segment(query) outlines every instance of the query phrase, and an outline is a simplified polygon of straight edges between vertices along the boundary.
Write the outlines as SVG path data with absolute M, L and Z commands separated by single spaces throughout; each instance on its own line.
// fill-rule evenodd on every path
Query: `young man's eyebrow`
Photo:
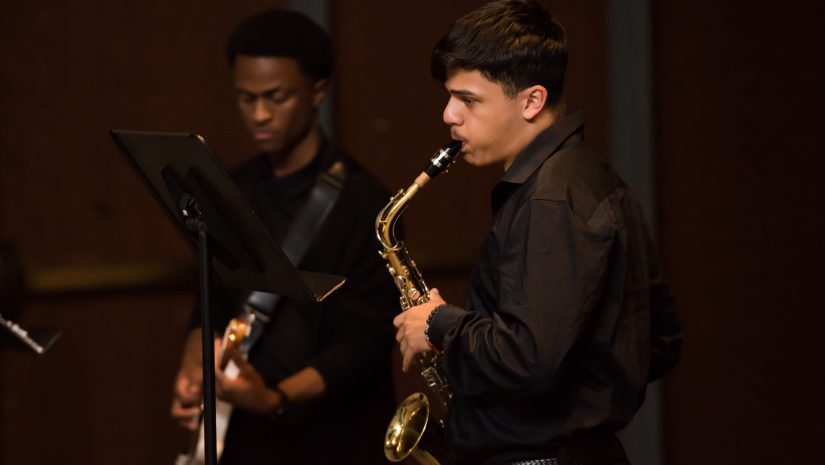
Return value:
M 464 89 L 448 89 L 448 92 L 452 95 L 453 95 L 461 97 L 475 97 L 478 96 L 474 93 L 468 90 Z
M 264 90 L 260 92 L 254 92 L 239 86 L 235 86 L 236 92 L 258 96 L 265 96 L 274 94 L 284 89 L 280 86 L 277 86 L 270 88 Z

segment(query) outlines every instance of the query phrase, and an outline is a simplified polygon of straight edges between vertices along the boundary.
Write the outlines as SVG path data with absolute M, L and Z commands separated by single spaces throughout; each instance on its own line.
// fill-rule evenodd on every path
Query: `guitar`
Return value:
M 226 329 L 217 355 L 218 367 L 228 378 L 238 377 L 239 369 L 229 357 L 230 353 L 235 350 L 240 351 L 241 355 L 247 357 L 248 345 L 244 343 L 250 335 L 255 317 L 254 312 L 250 312 L 231 320 Z M 198 420 L 199 428 L 193 433 L 189 448 L 187 453 L 179 455 L 174 465 L 203 465 L 205 461 L 205 445 L 203 412 L 202 410 Z M 223 450 L 225 437 L 232 409 L 232 405 L 216 398 L 216 452 L 219 460 Z

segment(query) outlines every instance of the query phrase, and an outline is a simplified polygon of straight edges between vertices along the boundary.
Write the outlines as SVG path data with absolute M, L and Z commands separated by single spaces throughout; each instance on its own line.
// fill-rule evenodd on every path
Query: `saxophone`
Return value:
M 425 169 L 406 190 L 400 190 L 378 214 L 375 224 L 376 233 L 383 249 L 380 253 L 400 293 L 400 303 L 402 311 L 429 301 L 429 289 L 402 241 L 396 240 L 394 229 L 397 221 L 411 200 L 432 178 L 445 171 L 453 163 L 461 148 L 461 142 L 453 141 L 437 151 Z M 385 455 L 391 462 L 398 462 L 412 455 L 421 465 L 448 465 L 452 462 L 446 452 L 444 437 L 444 423 L 440 420 L 428 428 L 431 422 L 429 398 L 421 392 L 408 396 L 398 407 L 385 435 L 384 448 Z M 452 396 L 450 388 L 441 364 L 440 355 L 432 351 L 419 355 L 423 376 L 429 388 L 436 393 L 445 411 Z

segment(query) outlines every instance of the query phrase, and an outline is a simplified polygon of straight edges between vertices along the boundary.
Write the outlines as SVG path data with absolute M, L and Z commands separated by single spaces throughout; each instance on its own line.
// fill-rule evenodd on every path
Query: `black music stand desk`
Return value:
M 188 243 L 199 255 L 200 303 L 203 321 L 204 419 L 205 455 L 207 465 L 216 465 L 215 440 L 215 421 L 214 354 L 213 333 L 209 308 L 209 284 L 213 276 L 222 286 L 268 292 L 304 301 L 321 301 L 344 283 L 342 277 L 296 270 L 242 195 L 202 137 L 191 133 L 166 133 L 114 130 L 110 132 L 117 145 Z

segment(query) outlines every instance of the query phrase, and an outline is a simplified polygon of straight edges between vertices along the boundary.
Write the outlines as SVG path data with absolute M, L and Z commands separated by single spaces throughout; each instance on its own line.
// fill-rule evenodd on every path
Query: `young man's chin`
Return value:
M 465 162 L 471 165 L 475 166 L 479 166 L 479 161 L 475 156 L 474 154 L 470 153 L 463 153 L 462 155 Z
M 281 150 L 280 144 L 278 144 L 273 141 L 268 141 L 264 142 L 258 141 L 260 142 L 256 142 L 256 147 L 260 153 L 268 154 L 272 154 L 280 152 Z
M 469 164 L 477 167 L 481 167 L 493 164 L 499 161 L 497 158 L 491 157 L 487 154 L 480 154 L 482 155 L 472 153 L 468 154 L 465 153 L 463 156 L 465 161 Z

